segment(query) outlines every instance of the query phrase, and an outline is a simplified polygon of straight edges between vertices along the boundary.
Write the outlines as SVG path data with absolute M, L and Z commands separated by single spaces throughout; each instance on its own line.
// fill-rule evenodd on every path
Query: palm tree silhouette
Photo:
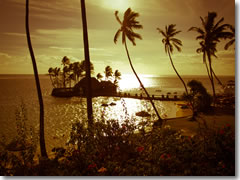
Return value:
M 108 80 L 111 76 L 112 78 L 113 73 L 112 68 L 110 66 L 106 66 L 105 69 L 104 74 L 105 72 L 105 80 Z
M 31 42 L 29 27 L 29 2 L 30 1 L 26 0 L 26 20 L 25 18 L 26 31 L 27 41 L 31 58 L 32 60 L 33 67 L 35 79 L 37 90 L 39 103 L 40 111 L 40 144 L 41 156 L 45 158 L 49 158 L 48 157 L 46 150 L 44 134 L 44 106 L 43 101 L 40 84 L 38 73 L 38 71 L 34 54 Z
M 123 20 L 122 22 L 118 16 L 118 11 L 115 11 L 115 15 L 116 19 L 119 23 L 121 27 L 119 28 L 114 37 L 114 43 L 117 43 L 117 39 L 118 39 L 121 33 L 122 33 L 122 44 L 124 44 L 128 59 L 132 70 L 140 84 L 141 88 L 144 90 L 154 109 L 159 120 L 160 123 L 160 127 L 162 124 L 162 119 L 159 115 L 154 103 L 151 98 L 137 74 L 134 68 L 130 57 L 129 52 L 127 47 L 126 38 L 130 40 L 134 46 L 136 45 L 135 40 L 135 38 L 142 39 L 141 35 L 137 33 L 134 32 L 133 29 L 142 29 L 143 27 L 136 19 L 138 16 L 139 18 L 139 13 L 137 13 L 131 10 L 131 8 L 129 8 L 125 11 Z
M 121 72 L 119 70 L 115 70 L 114 75 L 114 84 L 117 85 L 118 85 L 118 82 L 121 78 Z
M 82 21 L 83 31 L 84 49 L 85 60 L 86 66 L 85 64 L 86 70 L 87 88 L 87 106 L 88 124 L 88 130 L 91 138 L 93 138 L 93 117 L 92 100 L 92 93 L 91 76 L 91 65 L 89 52 L 88 35 L 87 20 L 86 15 L 85 0 L 80 0 L 81 5 Z M 89 145 L 90 147 L 90 144 Z
M 235 43 L 235 27 L 231 25 L 229 25 L 230 30 L 231 30 L 229 38 L 232 39 L 225 45 L 224 49 L 226 50 L 232 45 Z
M 66 79 L 66 74 L 68 71 L 68 67 L 66 66 L 70 64 L 70 59 L 66 56 L 64 56 L 62 60 L 63 70 L 63 86 L 65 89 L 66 85 L 66 81 L 65 83 Z
M 181 52 L 181 50 L 180 46 L 182 46 L 182 44 L 181 40 L 173 37 L 182 31 L 177 31 L 175 28 L 176 25 L 175 24 L 171 24 L 167 26 L 165 26 L 165 31 L 164 31 L 159 28 L 156 29 L 161 33 L 163 37 L 162 42 L 163 43 L 165 47 L 165 51 L 168 55 L 172 66 L 179 79 L 180 79 L 184 86 L 185 90 L 185 91 L 188 97 L 188 90 L 186 85 L 184 81 L 181 76 L 180 76 L 173 63 L 171 55 L 173 53 L 174 47 L 180 52 Z
M 101 73 L 98 73 L 97 76 L 96 76 L 99 81 L 101 81 L 103 77 Z
M 205 48 L 201 50 L 198 52 L 203 52 L 203 60 L 206 62 L 206 56 L 208 60 L 208 65 L 206 64 L 206 66 L 211 84 L 212 85 L 213 95 L 213 102 L 215 103 L 216 96 L 215 89 L 214 81 L 213 77 L 214 73 L 212 66 L 212 56 L 216 57 L 215 53 L 217 52 L 216 46 L 219 41 L 220 43 L 220 39 L 225 39 L 229 37 L 230 36 L 230 32 L 224 31 L 230 26 L 227 24 L 222 24 L 225 18 L 221 18 L 215 25 L 215 18 L 217 17 L 217 13 L 215 12 L 209 12 L 207 16 L 203 19 L 204 18 L 200 17 L 202 24 L 203 28 L 197 27 L 192 27 L 188 30 L 191 31 L 195 31 L 199 33 L 199 35 L 195 38 L 200 41 L 200 45 Z

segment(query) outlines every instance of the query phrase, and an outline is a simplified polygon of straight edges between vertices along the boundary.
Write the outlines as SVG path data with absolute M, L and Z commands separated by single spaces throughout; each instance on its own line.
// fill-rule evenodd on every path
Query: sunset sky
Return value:
M 95 75 L 99 72 L 103 73 L 105 66 L 110 65 L 114 70 L 117 69 L 124 74 L 132 74 L 124 47 L 120 41 L 114 45 L 113 38 L 119 27 L 114 15 L 115 10 L 119 10 L 119 15 L 122 20 L 124 11 L 129 7 L 141 15 L 138 19 L 144 28 L 135 32 L 142 34 L 143 40 L 136 40 L 137 45 L 133 47 L 128 40 L 129 50 L 134 66 L 139 74 L 154 75 L 174 75 L 175 73 L 172 68 L 168 57 L 165 53 L 162 38 L 156 29 L 158 27 L 162 29 L 167 25 L 172 24 L 176 24 L 177 30 L 183 31 L 175 37 L 182 40 L 183 45 L 181 53 L 174 51 L 173 58 L 176 67 L 180 74 L 185 75 L 206 75 L 206 70 L 202 60 L 202 54 L 197 54 L 196 50 L 199 46 L 199 42 L 195 40 L 197 32 L 188 32 L 188 29 L 193 26 L 201 27 L 200 16 L 205 17 L 208 12 L 215 11 L 218 15 L 217 20 L 224 16 L 224 22 L 235 25 L 235 4 L 234 0 L 127 0 L 86 0 L 87 20 L 88 24 L 90 55 L 91 60 L 95 68 Z M 39 73 L 43 74 L 47 73 L 49 67 L 53 67 L 60 66 L 62 57 L 67 56 L 74 62 L 84 59 L 81 15 L 80 0 L 30 0 L 30 27 L 32 42 L 37 62 Z M 33 73 L 32 65 L 27 44 L 25 32 L 25 0 L 0 0 L 0 20 L 1 24 L 0 33 L 0 74 L 29 74 Z M 224 41 L 217 46 L 218 53 L 217 54 L 218 58 L 213 58 L 213 66 L 217 75 L 235 75 L 235 67 L 234 46 L 231 46 L 227 52 L 223 47 L 228 41 Z

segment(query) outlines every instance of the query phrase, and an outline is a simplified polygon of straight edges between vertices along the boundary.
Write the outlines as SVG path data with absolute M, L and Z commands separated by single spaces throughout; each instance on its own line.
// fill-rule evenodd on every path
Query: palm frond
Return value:
M 122 43 L 123 45 L 126 41 L 126 34 L 123 30 L 122 35 Z
M 119 29 L 116 33 L 114 37 L 114 43 L 116 44 L 117 43 L 117 39 L 118 39 L 121 33 L 121 29 Z
M 181 49 L 177 43 L 173 42 L 174 47 L 179 51 L 177 52 L 181 52 Z
M 168 37 L 167 36 L 164 31 L 159 28 L 156 29 L 160 32 L 158 33 L 161 33 L 164 37 Z
M 165 51 L 167 54 L 168 50 L 168 46 L 165 42 Z
M 182 41 L 178 39 L 174 38 L 169 39 L 174 43 L 175 43 L 180 46 L 182 46 Z
M 213 29 L 217 29 L 220 24 L 224 21 L 224 18 L 222 18 L 214 25 Z
M 235 43 L 235 39 L 233 39 L 229 41 L 224 47 L 225 51 L 226 50 L 232 45 Z
M 132 12 L 131 8 L 129 8 L 125 11 L 124 16 L 124 21 L 130 19 L 128 18 L 131 12 Z
M 118 11 L 115 11 L 115 15 L 116 19 L 119 23 L 121 26 L 122 24 L 122 23 L 118 15 Z

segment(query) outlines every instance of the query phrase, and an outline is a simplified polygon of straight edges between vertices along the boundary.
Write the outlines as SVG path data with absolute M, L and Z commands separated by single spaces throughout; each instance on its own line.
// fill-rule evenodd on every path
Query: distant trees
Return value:
M 141 35 L 132 31 L 135 29 L 142 29 L 143 27 L 136 19 L 138 16 L 139 18 L 139 13 L 137 13 L 131 10 L 131 8 L 129 8 L 125 11 L 123 21 L 121 21 L 118 15 L 118 11 L 115 11 L 115 15 L 116 19 L 120 25 L 120 27 L 117 31 L 114 37 L 114 43 L 116 43 L 121 33 L 122 35 L 122 44 L 124 44 L 128 59 L 132 70 L 140 84 L 141 88 L 143 89 L 151 103 L 161 124 L 162 124 L 162 119 L 159 115 L 154 103 L 150 97 L 150 96 L 144 86 L 136 72 L 133 66 L 130 56 L 127 46 L 126 39 L 129 39 L 131 43 L 135 46 L 136 45 L 135 40 L 135 38 L 140 39 L 142 39 Z
M 112 78 L 113 73 L 112 68 L 110 66 L 106 66 L 105 69 L 104 74 L 105 72 L 105 80 L 108 80 L 111 76 Z
M 85 60 L 83 60 L 79 62 L 75 62 L 71 63 L 69 58 L 66 56 L 64 56 L 61 62 L 63 66 L 62 69 L 57 67 L 53 68 L 51 66 L 48 70 L 49 75 L 53 86 L 54 88 L 65 87 L 63 88 L 70 87 L 71 87 L 72 83 L 71 85 L 72 80 L 76 85 L 80 80 L 81 78 L 86 76 L 86 64 Z M 90 63 L 90 67 L 92 75 L 94 72 L 94 67 L 92 63 Z
M 115 70 L 113 74 L 113 72 L 112 67 L 108 66 L 106 66 L 105 69 L 104 73 L 105 77 L 105 81 L 109 81 L 113 83 L 114 85 L 118 86 L 118 83 L 121 78 L 121 72 L 119 70 Z M 100 73 L 98 73 L 97 76 L 96 76 L 99 81 L 102 81 L 103 77 L 104 76 Z

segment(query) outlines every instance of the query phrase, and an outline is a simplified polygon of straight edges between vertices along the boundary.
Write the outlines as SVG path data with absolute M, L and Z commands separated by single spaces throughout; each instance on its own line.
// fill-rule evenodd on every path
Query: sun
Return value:
M 102 4 L 105 8 L 121 11 L 123 11 L 128 10 L 126 9 L 132 6 L 132 1 L 128 0 L 102 0 Z

